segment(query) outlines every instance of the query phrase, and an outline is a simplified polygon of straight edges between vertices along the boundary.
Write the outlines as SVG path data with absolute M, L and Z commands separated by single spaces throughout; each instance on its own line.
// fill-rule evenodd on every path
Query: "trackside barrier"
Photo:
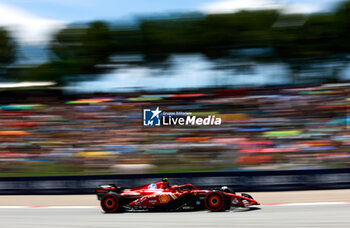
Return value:
M 244 191 L 250 192 L 267 191 L 309 190 L 334 189 L 343 189 L 350 188 L 350 169 L 322 169 L 318 170 L 271 171 L 217 172 L 183 173 L 159 174 L 141 174 L 119 175 L 100 175 L 78 176 L 35 177 L 6 177 L 0 178 L 0 195 L 30 194 L 93 194 L 96 187 L 100 184 L 115 184 L 127 188 L 135 186 L 144 185 L 157 181 L 160 181 L 162 177 L 168 177 L 170 184 L 181 184 L 190 183 L 200 188 L 209 189 L 226 185 L 239 192 Z

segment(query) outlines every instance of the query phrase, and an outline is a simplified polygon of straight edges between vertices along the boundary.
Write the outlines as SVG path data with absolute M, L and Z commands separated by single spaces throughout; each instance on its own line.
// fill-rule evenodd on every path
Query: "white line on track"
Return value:
M 296 203 L 280 204 L 274 204 L 268 205 L 270 204 L 264 205 L 261 206 L 309 206 L 326 205 L 333 205 L 346 204 L 350 204 L 350 202 L 313 202 L 311 203 Z
M 100 208 L 99 206 L 0 206 L 0 209 L 91 209 Z M 269 206 L 267 207 L 276 206 L 313 206 L 332 205 L 337 205 L 350 204 L 350 201 L 344 201 L 340 202 L 322 202 L 302 203 L 295 203 L 275 204 L 263 204 L 258 206 Z

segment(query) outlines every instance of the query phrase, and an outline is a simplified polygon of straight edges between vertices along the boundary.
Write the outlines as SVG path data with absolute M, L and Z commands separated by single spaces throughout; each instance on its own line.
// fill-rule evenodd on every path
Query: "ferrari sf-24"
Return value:
M 213 212 L 216 212 L 228 210 L 232 207 L 246 207 L 260 204 L 250 195 L 245 193 L 237 194 L 229 188 L 225 186 L 215 190 L 201 190 L 191 184 L 177 185 L 170 186 L 166 177 L 160 182 L 153 183 L 128 189 L 124 189 L 113 184 L 101 185 L 96 190 L 97 197 L 100 201 L 102 210 L 108 213 L 119 213 L 125 211 L 175 211 L 198 210 L 203 210 L 207 209 Z

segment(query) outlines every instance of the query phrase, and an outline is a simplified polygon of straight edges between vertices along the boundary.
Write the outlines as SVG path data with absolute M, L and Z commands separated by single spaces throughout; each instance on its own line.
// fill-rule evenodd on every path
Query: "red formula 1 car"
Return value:
M 223 187 L 219 190 L 200 190 L 192 184 L 176 185 L 170 186 L 166 177 L 160 182 L 154 183 L 129 189 L 123 189 L 112 184 L 108 185 L 101 185 L 96 191 L 98 198 L 101 202 L 102 209 L 107 213 L 116 213 L 124 211 L 173 211 L 196 210 L 200 210 L 207 209 L 214 212 L 229 210 L 231 206 L 238 207 L 243 207 L 255 205 L 259 205 L 260 204 L 248 194 L 243 193 L 238 195 L 227 187 Z

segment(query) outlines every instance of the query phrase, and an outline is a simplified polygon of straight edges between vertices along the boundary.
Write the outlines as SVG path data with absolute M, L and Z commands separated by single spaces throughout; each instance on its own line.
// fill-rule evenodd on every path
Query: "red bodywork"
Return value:
M 189 209 L 198 210 L 207 208 L 212 211 L 219 211 L 230 208 L 230 206 L 241 207 L 255 205 L 259 205 L 259 203 L 253 199 L 250 195 L 242 193 L 242 195 L 238 195 L 234 193 L 219 191 L 221 190 L 200 190 L 192 184 L 179 185 L 175 185 L 168 187 L 164 186 L 164 182 L 157 182 L 151 184 L 132 188 L 130 189 L 123 189 L 114 185 L 101 185 L 96 191 L 102 207 L 107 212 L 116 212 L 114 211 L 109 211 L 108 207 L 112 207 L 108 203 L 112 205 L 116 204 L 123 205 L 124 209 L 132 210 L 143 209 L 153 209 L 168 210 L 172 209 L 174 210 Z M 119 202 L 110 202 L 107 200 L 115 200 Z M 109 196 L 110 199 L 106 200 Z

